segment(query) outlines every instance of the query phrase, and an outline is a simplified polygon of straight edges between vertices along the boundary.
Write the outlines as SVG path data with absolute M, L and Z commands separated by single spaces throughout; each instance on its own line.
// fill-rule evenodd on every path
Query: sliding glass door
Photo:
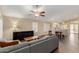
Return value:
M 70 33 L 74 34 L 78 34 L 78 24 L 70 24 Z

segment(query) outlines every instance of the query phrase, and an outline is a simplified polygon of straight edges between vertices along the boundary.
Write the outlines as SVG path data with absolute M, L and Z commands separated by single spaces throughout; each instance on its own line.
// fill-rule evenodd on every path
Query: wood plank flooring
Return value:
M 59 48 L 55 51 L 53 52 L 56 53 L 79 53 L 79 36 L 76 32 L 76 34 L 69 34 L 65 39 L 61 39 L 59 43 Z

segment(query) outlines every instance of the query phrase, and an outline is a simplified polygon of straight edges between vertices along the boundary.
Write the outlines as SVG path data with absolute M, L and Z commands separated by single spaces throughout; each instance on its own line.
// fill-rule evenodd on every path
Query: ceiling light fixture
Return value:
M 33 8 L 35 10 L 31 10 L 32 14 L 34 14 L 36 16 L 45 16 L 45 12 L 42 6 L 36 5 L 34 5 Z

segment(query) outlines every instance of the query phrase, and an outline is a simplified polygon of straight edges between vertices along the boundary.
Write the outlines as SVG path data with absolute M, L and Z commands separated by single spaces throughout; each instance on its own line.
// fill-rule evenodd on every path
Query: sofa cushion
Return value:
M 23 47 L 28 46 L 28 43 L 26 42 L 22 42 L 22 43 L 15 45 L 6 47 L 0 48 L 0 53 L 6 53 L 19 49 Z
M 1 41 L 0 43 L 0 47 L 5 47 L 15 45 L 19 43 L 18 41 L 9 42 L 7 41 Z

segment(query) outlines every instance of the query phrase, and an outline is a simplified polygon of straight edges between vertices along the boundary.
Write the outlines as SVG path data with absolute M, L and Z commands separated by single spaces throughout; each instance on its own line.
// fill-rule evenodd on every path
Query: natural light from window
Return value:
M 32 29 L 34 32 L 38 32 L 38 23 L 37 22 L 33 22 L 32 25 Z
M 50 24 L 44 23 L 44 32 L 48 32 L 50 29 Z

